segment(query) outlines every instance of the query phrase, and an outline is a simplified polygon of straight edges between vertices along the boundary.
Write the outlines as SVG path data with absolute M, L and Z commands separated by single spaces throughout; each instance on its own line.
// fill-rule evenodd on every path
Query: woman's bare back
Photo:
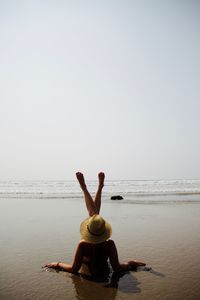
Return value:
M 87 243 L 82 241 L 83 253 L 83 264 L 84 264 L 88 267 L 89 271 L 92 276 L 104 276 L 109 274 L 110 270 L 108 262 L 108 259 L 110 255 L 110 243 L 109 241 L 105 241 L 101 243 L 97 244 L 93 244 Z

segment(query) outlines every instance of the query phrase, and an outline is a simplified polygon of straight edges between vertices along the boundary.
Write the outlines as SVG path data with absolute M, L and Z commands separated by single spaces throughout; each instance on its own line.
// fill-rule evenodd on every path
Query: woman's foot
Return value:
M 105 175 L 103 172 L 100 172 L 98 175 L 99 183 L 99 187 L 102 188 L 104 187 L 104 183 Z
M 86 190 L 87 188 L 85 183 L 84 176 L 81 172 L 77 172 L 76 175 L 78 181 L 82 190 Z

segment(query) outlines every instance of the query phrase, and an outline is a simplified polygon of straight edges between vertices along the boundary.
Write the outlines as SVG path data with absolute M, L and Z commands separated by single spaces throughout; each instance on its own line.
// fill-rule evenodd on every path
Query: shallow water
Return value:
M 1 268 L 0 279 L 0 299 L 127 299 L 198 300 L 200 293 L 200 272 L 199 268 L 200 254 L 200 204 L 186 204 L 166 203 L 161 205 L 155 204 L 149 205 L 107 201 L 102 206 L 102 215 L 113 225 L 113 238 L 116 243 L 121 260 L 137 259 L 145 261 L 154 270 L 150 272 L 142 271 L 129 273 L 119 279 L 117 288 L 105 286 L 105 283 L 92 282 L 71 274 L 60 272 L 47 272 L 40 267 L 47 262 L 58 261 L 71 262 L 76 245 L 79 239 L 79 223 L 87 216 L 85 207 L 82 199 L 41 199 L 9 198 L 0 200 L 0 239 L 1 243 L 0 254 L 0 264 Z

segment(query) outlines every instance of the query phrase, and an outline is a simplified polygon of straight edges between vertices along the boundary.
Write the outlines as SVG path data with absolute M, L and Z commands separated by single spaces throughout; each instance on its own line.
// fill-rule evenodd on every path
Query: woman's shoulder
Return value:
M 108 245 L 112 245 L 115 244 L 114 240 L 110 239 L 106 241 Z
M 104 248 L 111 249 L 109 248 L 113 247 L 114 243 L 115 244 L 113 240 L 112 239 L 108 239 L 110 240 L 107 240 L 103 242 L 100 244 L 99 245 Z

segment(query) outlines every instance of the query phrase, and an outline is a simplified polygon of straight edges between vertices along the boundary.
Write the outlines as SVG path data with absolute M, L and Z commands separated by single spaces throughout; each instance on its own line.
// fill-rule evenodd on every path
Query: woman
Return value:
M 120 263 L 118 257 L 117 249 L 113 240 L 109 239 L 112 233 L 112 229 L 110 224 L 103 219 L 99 214 L 101 206 L 101 195 L 104 184 L 105 175 L 102 172 L 98 174 L 99 182 L 98 188 L 95 197 L 94 202 L 91 196 L 87 189 L 85 182 L 84 177 L 82 173 L 78 172 L 76 176 L 79 182 L 81 188 L 84 194 L 87 209 L 90 217 L 83 221 L 80 226 L 80 231 L 82 239 L 79 243 L 76 251 L 73 263 L 71 265 L 61 262 L 56 262 L 45 265 L 45 267 L 58 269 L 72 273 L 78 273 L 83 266 L 87 266 L 89 272 L 92 277 L 106 277 L 110 271 L 108 263 L 108 259 L 110 262 L 110 264 L 114 272 L 117 272 L 133 270 L 140 266 L 145 266 L 144 262 L 131 261 Z

